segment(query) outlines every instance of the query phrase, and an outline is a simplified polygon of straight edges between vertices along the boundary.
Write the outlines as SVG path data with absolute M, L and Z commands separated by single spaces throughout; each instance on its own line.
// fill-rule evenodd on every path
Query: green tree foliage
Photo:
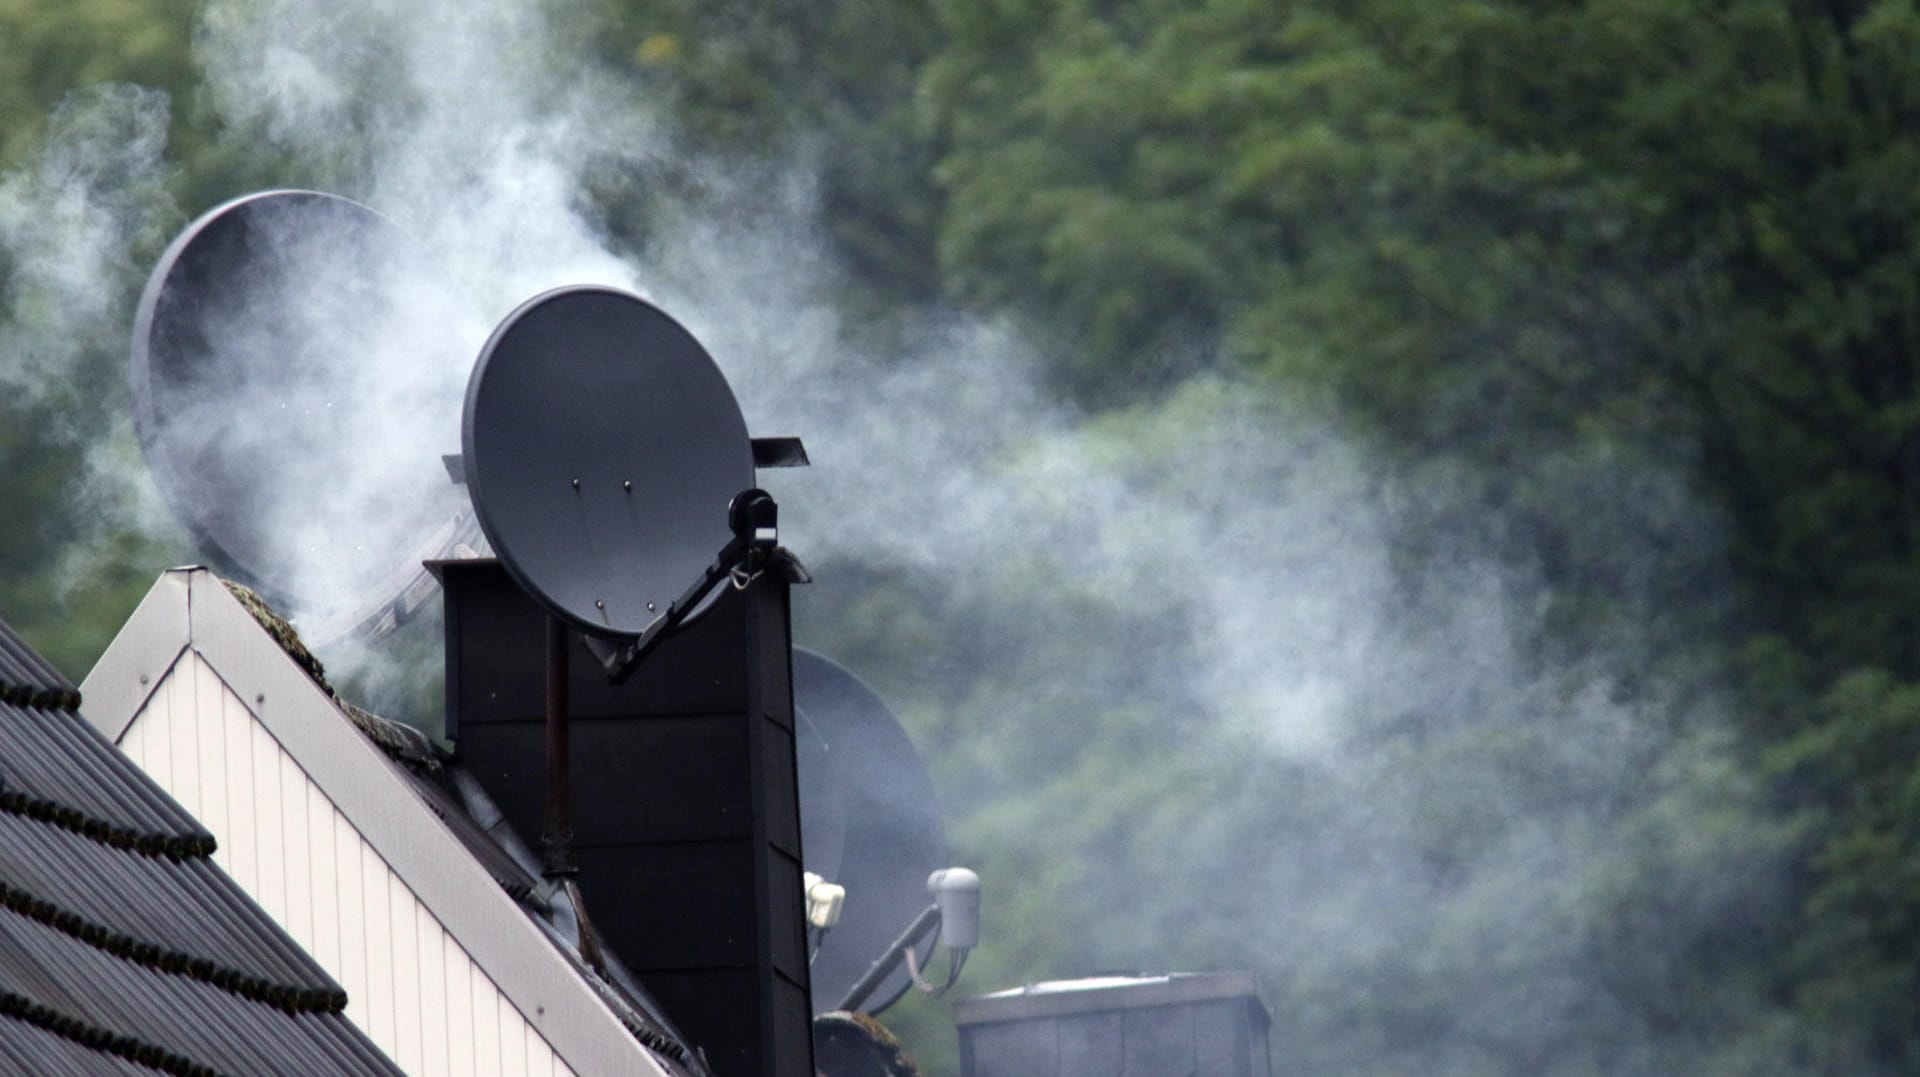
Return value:
M 1228 354 L 1291 385 L 1323 386 L 1411 467 L 1466 477 L 1468 519 L 1437 517 L 1422 556 L 1479 527 L 1538 557 L 1576 640 L 1624 612 L 1608 598 L 1631 580 L 1643 553 L 1691 541 L 1654 510 L 1596 532 L 1560 473 L 1574 445 L 1616 461 L 1674 460 L 1724 516 L 1732 579 L 1683 556 L 1658 580 L 1652 668 L 1717 677 L 1730 647 L 1753 635 L 1740 669 L 1744 732 L 1784 744 L 1770 765 L 1795 802 L 1807 876 L 1765 946 L 1787 931 L 1804 938 L 1801 962 L 1773 965 L 1764 945 L 1751 966 L 1840 1039 L 1752 1023 L 1795 1072 L 1911 1066 L 1914 946 L 1913 852 L 1897 795 L 1917 774 L 1902 683 L 1914 676 L 1916 288 L 1920 288 L 1920 156 L 1911 137 L 1920 80 L 1919 22 L 1910 4 L 1395 3 L 1267 4 L 943 4 L 948 43 L 922 83 L 945 147 L 938 171 L 950 199 L 938 242 L 949 285 L 962 298 L 1052 323 L 1063 366 L 1142 385 L 1186 314 Z M 1785 702 L 1758 689 L 1799 677 Z
M 0 152 L 0 406 L 0 502 L 9 508 L 0 538 L 0 608 L 61 668 L 77 680 L 149 582 L 157 545 L 133 533 L 105 533 L 91 524 L 105 498 L 88 459 L 131 461 L 130 447 L 102 434 L 124 409 L 124 350 L 136 251 L 104 248 L 157 240 L 158 232 L 113 235 L 121 222 L 154 209 L 155 186 L 129 182 L 146 166 L 147 134 L 93 109 L 100 82 L 137 79 L 161 86 L 185 86 L 192 76 L 185 56 L 190 12 L 150 12 L 134 4 L 96 3 L 49 9 L 23 4 L 0 5 Z M 132 187 L 140 204 L 86 204 L 82 192 L 96 179 Z M 81 310 L 67 307 L 62 276 L 72 265 L 97 275 L 88 282 L 93 300 Z M 91 157 L 96 166 L 58 148 L 62 144 L 120 147 Z M 164 100 L 140 90 L 126 94 L 152 106 Z M 112 175 L 88 176 L 90 166 Z
M 936 26 L 925 0 L 817 0 L 778 7 L 676 0 L 642 4 L 602 0 L 591 46 L 612 70 L 624 72 L 671 115 L 683 153 L 701 164 L 715 163 L 771 187 L 800 175 L 817 184 L 824 226 L 849 271 L 835 300 L 869 321 L 888 319 L 892 308 L 926 301 L 940 292 L 930 245 L 941 200 L 931 177 L 932 145 L 916 136 L 912 102 L 920 68 L 937 44 Z M 706 179 L 666 176 L 649 182 L 688 180 L 698 186 Z M 641 191 L 621 191 L 632 210 Z M 645 216 L 628 230 L 644 234 Z
M 149 5 L 131 0 L 87 0 L 51 6 L 22 0 L 8 0 L 0 5 L 0 40 L 7 44 L 0 56 L 0 167 L 18 165 L 44 135 L 46 118 L 71 92 L 103 83 L 123 81 L 180 93 L 192 86 L 198 76 L 188 54 L 195 11 L 195 6 L 175 0 Z
M 697 204 L 717 162 L 748 188 L 816 176 L 824 224 L 850 271 L 823 296 L 880 339 L 942 302 L 1019 324 L 1038 343 L 1050 381 L 1095 413 L 1094 449 L 1141 488 L 1180 489 L 1173 444 L 1223 423 L 1222 393 L 1263 392 L 1335 410 L 1388 465 L 1394 568 L 1418 651 L 1443 653 L 1463 598 L 1446 566 L 1479 556 L 1507 566 L 1536 602 L 1514 621 L 1518 693 L 1474 681 L 1418 701 L 1362 697 L 1339 768 L 1265 751 L 1256 729 L 1168 688 L 1132 655 L 1199 660 L 1194 629 L 1017 558 L 958 592 L 850 565 L 810 629 L 906 700 L 954 809 L 959 850 L 988 875 L 993 937 L 970 982 L 990 985 L 1141 963 L 1259 967 L 1274 994 L 1284 1066 L 1314 1073 L 1863 1073 L 1912 1071 L 1920 1042 L 1911 1014 L 1919 966 L 1920 528 L 1920 18 L 1910 2 L 1394 0 L 815 0 L 793 5 L 603 0 L 579 25 L 581 46 L 665 107 L 691 166 L 682 174 L 607 177 L 595 194 L 615 239 L 642 251 L 659 217 Z M 129 81 L 170 93 L 171 193 L 186 213 L 250 187 L 299 179 L 209 125 L 196 106 L 189 6 L 0 1 L 0 170 L 18 169 L 47 138 L 54 108 L 88 83 Z M 151 550 L 110 536 L 80 591 L 61 564 L 77 539 L 81 455 L 118 404 L 116 327 L 106 327 L 61 406 L 0 400 L 0 610 L 78 673 L 143 584 Z M 1624 751 L 1606 747 L 1607 714 L 1660 731 Z M 1614 752 L 1618 780 L 1587 788 L 1580 752 Z M 917 1045 L 948 1037 L 925 1005 L 907 1015 Z M 38 315 L 13 287 L 0 334 Z M 1036 738 L 1068 713 L 1097 737 Z M 1035 519 L 1064 510 L 1033 490 Z M 919 682 L 968 688 L 916 697 Z

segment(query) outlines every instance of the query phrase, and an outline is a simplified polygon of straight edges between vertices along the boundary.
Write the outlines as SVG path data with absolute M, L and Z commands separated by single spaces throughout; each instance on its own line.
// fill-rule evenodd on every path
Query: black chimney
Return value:
M 602 944 L 638 977 L 721 1077 L 814 1077 L 803 912 L 788 583 L 769 570 L 741 590 L 727 584 L 711 609 L 662 640 L 624 684 L 612 686 L 577 631 L 568 628 L 572 854 L 584 900 Z M 547 611 L 525 594 L 493 559 L 434 562 L 445 596 L 447 732 L 459 756 L 525 839 L 541 835 L 546 813 L 544 728 Z

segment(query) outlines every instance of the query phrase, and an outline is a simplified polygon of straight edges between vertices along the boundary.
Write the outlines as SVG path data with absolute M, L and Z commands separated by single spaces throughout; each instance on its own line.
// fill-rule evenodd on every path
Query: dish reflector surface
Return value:
M 462 301 L 406 231 L 352 200 L 312 191 L 281 190 L 254 194 L 217 207 L 191 224 L 164 252 L 140 299 L 132 342 L 130 376 L 135 423 L 143 453 L 163 495 L 208 559 L 296 615 L 307 638 L 320 643 L 361 623 L 388 622 L 427 579 L 419 562 L 476 539 L 463 493 L 448 483 L 438 459 L 451 435 L 469 346 L 461 340 Z
M 841 922 L 826 935 L 809 971 L 816 1014 L 835 1005 L 932 899 L 925 888 L 929 873 L 945 866 L 945 837 L 930 778 L 909 736 L 884 702 L 854 674 L 818 653 L 795 647 L 793 654 L 794 697 L 802 732 L 799 766 L 803 853 L 807 868 L 847 888 Z M 904 966 L 897 966 L 867 1000 L 868 1011 L 882 1010 L 906 991 L 911 981 Z M 923 964 L 932 954 L 934 937 L 928 936 L 916 950 Z
M 549 609 L 590 633 L 637 636 L 702 575 L 731 538 L 727 510 L 733 496 L 754 485 L 751 439 L 731 389 L 707 352 L 681 324 L 638 296 L 607 287 L 579 286 L 554 290 L 528 301 L 507 317 L 484 346 L 468 386 L 461 434 L 467 482 L 481 528 L 514 581 Z

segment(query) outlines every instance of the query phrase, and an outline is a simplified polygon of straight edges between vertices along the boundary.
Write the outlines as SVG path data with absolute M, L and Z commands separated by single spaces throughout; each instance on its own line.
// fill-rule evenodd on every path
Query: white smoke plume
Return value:
M 133 252 L 161 226 L 171 205 L 166 193 L 165 149 L 168 102 L 164 94 L 135 87 L 107 86 L 75 94 L 54 112 L 42 151 L 26 167 L 0 177 L 0 252 L 6 260 L 0 300 L 8 316 L 0 331 L 6 362 L 0 366 L 0 388 L 30 403 L 58 404 L 62 399 L 97 393 L 99 386 L 75 384 L 86 348 L 116 334 L 126 304 L 125 283 L 134 273 Z
M 334 521 L 412 520 L 382 497 L 457 448 L 459 394 L 485 334 L 517 303 L 547 288 L 588 281 L 635 289 L 657 300 L 699 335 L 732 381 L 754 433 L 802 435 L 815 466 L 763 477 L 783 505 L 784 540 L 818 568 L 888 577 L 903 590 L 886 623 L 832 629 L 839 638 L 917 637 L 922 652 L 899 670 L 869 671 L 945 756 L 939 768 L 963 848 L 990 849 L 989 902 L 1102 930 L 982 960 L 984 973 L 1092 972 L 1084 963 L 1250 965 L 1272 971 L 1277 1069 L 1335 1073 L 1500 1072 L 1490 1060 L 1532 1057 L 1596 1021 L 1619 1041 L 1615 1072 L 1654 1072 L 1677 1056 L 1632 1053 L 1644 1033 L 1619 995 L 1668 980 L 1641 969 L 1617 983 L 1592 948 L 1612 931 L 1593 896 L 1685 829 L 1674 816 L 1627 826 L 1632 807 L 1681 782 L 1647 770 L 1656 762 L 1720 774 L 1729 804 L 1754 793 L 1729 763 L 1710 698 L 1689 707 L 1695 729 L 1671 730 L 1659 691 L 1624 692 L 1604 662 L 1548 663 L 1524 644 L 1542 611 L 1530 553 L 1489 536 L 1431 551 L 1407 531 L 1442 515 L 1452 489 L 1444 474 L 1384 471 L 1328 413 L 1219 378 L 1118 418 L 1089 416 L 1048 394 L 1018 336 L 1004 326 L 933 316 L 908 354 L 866 355 L 824 301 L 837 273 L 810 221 L 807 177 L 754 187 L 755 210 L 666 223 L 645 265 L 625 261 L 595 226 L 590 179 L 612 170 L 641 176 L 676 151 L 625 84 L 563 53 L 580 28 L 554 24 L 560 9 L 500 0 L 216 0 L 198 35 L 209 103 L 237 137 L 265 141 L 400 225 L 432 270 L 379 279 L 394 320 L 363 322 L 328 309 L 325 294 L 293 308 L 317 352 L 262 377 L 257 400 L 209 399 L 205 429 L 302 499 L 320 487 Z M 12 264 L 10 310 L 55 310 L 25 344 L 8 339 L 7 386 L 47 395 L 70 367 L 53 341 L 122 331 L 128 296 L 92 288 L 155 222 L 178 223 L 158 194 L 164 101 L 115 90 L 99 120 L 70 122 L 35 169 L 0 180 L 0 239 Z M 1570 447 L 1568 495 L 1591 499 L 1595 544 L 1611 542 L 1622 502 L 1671 515 L 1689 550 L 1710 566 L 1716 533 L 1678 481 L 1655 470 Z M 1673 871 L 1688 900 L 1654 929 L 1680 951 L 1769 885 L 1760 853 L 1733 848 Z M 302 386 L 331 348 L 380 408 L 354 437 L 282 453 L 271 402 L 324 409 Z M 351 593 L 371 570 L 312 555 L 321 545 L 291 522 L 283 539 L 295 593 Z M 1402 1019 L 1431 998 L 1333 998 L 1384 984 L 1460 994 L 1441 1027 L 1408 1029 Z M 1087 723 L 1116 715 L 1139 724 L 1135 754 L 1091 759 Z M 1039 667 L 1023 639 L 1085 639 L 1082 659 Z M 1021 894 L 1075 895 L 1077 906 L 1036 913 Z M 1761 868 L 1693 875 L 1746 857 Z
M 124 366 L 99 359 L 123 354 L 131 286 L 145 270 L 134 261 L 174 219 L 165 151 L 169 103 L 164 93 L 138 87 L 109 85 L 76 91 L 53 112 L 39 154 L 20 169 L 0 176 L 0 390 L 12 406 L 41 413 L 47 434 L 57 443 L 84 446 L 88 461 L 81 484 L 65 492 L 84 514 L 120 525 L 159 526 L 165 511 L 142 474 L 130 428 L 123 421 L 102 432 L 102 401 L 118 400 Z M 54 592 L 67 594 L 112 556 L 109 529 L 84 532 L 57 562 Z

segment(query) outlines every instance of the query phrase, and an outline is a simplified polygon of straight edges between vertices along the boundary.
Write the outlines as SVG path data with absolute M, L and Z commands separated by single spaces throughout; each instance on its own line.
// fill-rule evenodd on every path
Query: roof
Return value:
M 80 692 L 0 622 L 0 1071 L 38 1074 L 165 1073 L 186 1074 L 396 1074 L 400 1072 L 343 1014 L 346 993 L 210 860 L 215 838 L 80 716 Z
M 371 715 L 339 698 L 290 628 L 245 589 L 233 589 L 201 567 L 165 572 L 86 680 L 93 726 L 116 741 L 126 734 L 175 664 L 190 654 L 203 661 L 432 914 L 519 1012 L 535 1023 L 561 1061 L 578 1073 L 647 1072 L 682 1075 L 698 1064 L 636 982 L 614 970 L 604 977 L 583 961 L 571 942 L 572 910 L 538 875 L 527 852 L 459 766 L 412 728 Z

